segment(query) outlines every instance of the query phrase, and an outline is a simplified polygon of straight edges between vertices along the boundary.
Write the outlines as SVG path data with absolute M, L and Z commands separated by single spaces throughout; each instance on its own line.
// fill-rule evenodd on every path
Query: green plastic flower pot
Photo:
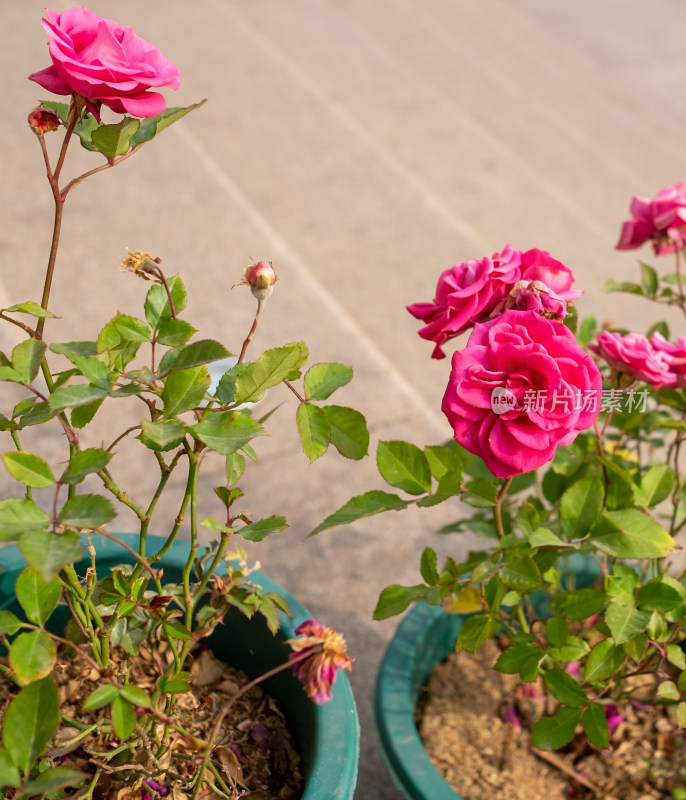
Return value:
M 339 673 L 330 702 L 318 706 L 308 699 L 300 682 L 289 669 L 264 682 L 264 687 L 278 702 L 294 735 L 302 761 L 301 768 L 305 779 L 302 800 L 352 800 L 357 777 L 359 753 L 359 724 L 354 700 L 349 682 L 344 674 Z M 223 625 L 218 626 L 207 641 L 217 657 L 255 677 L 284 662 L 290 651 L 284 640 L 295 637 L 295 628 L 312 615 L 281 587 L 258 570 L 250 576 L 266 591 L 278 592 L 287 599 L 292 615 L 292 620 L 281 614 L 281 628 L 277 636 L 272 635 L 261 616 L 249 620 L 237 611 L 228 614 Z M 24 616 L 13 594 L 17 576 L 27 564 L 15 545 L 0 549 L 0 608 L 11 610 L 19 616 Z M 135 564 L 133 556 L 112 541 L 94 536 L 98 566 L 103 572 L 121 563 Z M 178 580 L 189 555 L 189 542 L 175 542 L 169 551 L 157 565 L 164 567 L 165 581 Z M 66 608 L 59 607 L 53 616 L 55 631 L 67 620 Z M 157 552 L 165 541 L 161 538 L 148 536 L 147 549 L 149 553 Z M 120 533 L 119 538 L 130 546 L 137 547 L 138 536 Z M 90 559 L 85 559 L 76 566 L 82 574 L 90 564 Z
M 445 613 L 442 608 L 418 602 L 401 621 L 385 653 L 376 678 L 373 701 L 374 716 L 381 752 L 395 784 L 408 800 L 464 800 L 442 777 L 429 758 L 420 739 L 415 721 L 415 711 L 420 692 L 434 668 L 454 650 L 458 635 L 467 615 Z M 594 559 L 576 555 L 566 560 L 567 574 L 574 574 L 576 587 L 590 586 L 600 572 Z M 540 618 L 546 616 L 545 599 L 534 594 L 532 601 Z

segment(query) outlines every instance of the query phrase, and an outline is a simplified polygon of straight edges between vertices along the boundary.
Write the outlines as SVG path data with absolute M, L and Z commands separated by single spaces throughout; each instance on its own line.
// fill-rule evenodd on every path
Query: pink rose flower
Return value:
M 122 27 L 112 20 L 104 19 L 84 7 L 73 7 L 62 13 L 47 9 L 42 24 L 49 36 L 49 51 L 53 64 L 49 67 L 28 77 L 50 92 L 62 95 L 76 94 L 85 97 L 89 109 L 98 119 L 100 105 L 104 104 L 117 113 L 127 113 L 139 117 L 153 117 L 166 109 L 166 101 L 161 94 L 149 90 L 153 87 L 168 86 L 176 90 L 180 84 L 180 72 L 154 45 L 137 36 L 130 27 Z
M 531 281 L 538 281 L 544 284 L 557 296 L 566 302 L 574 301 L 584 293 L 580 290 L 572 290 L 571 286 L 575 279 L 571 269 L 545 251 L 537 249 L 531 249 L 521 254 L 521 260 L 522 278 Z
M 492 310 L 502 301 L 510 289 L 521 277 L 520 263 L 521 254 L 508 246 L 499 254 L 494 254 L 492 258 L 473 259 L 456 265 L 442 273 L 437 283 L 435 299 L 430 303 L 417 303 L 407 307 L 410 314 L 428 324 L 418 332 L 420 336 L 436 343 L 432 358 L 445 358 L 442 345 L 449 339 L 458 335 L 483 319 L 487 319 Z
M 676 344 L 669 343 L 657 330 L 652 336 L 650 342 L 652 346 L 662 357 L 667 364 L 670 372 L 674 380 L 674 387 L 680 388 L 686 385 L 686 337 L 679 337 Z
M 589 349 L 605 361 L 614 369 L 621 373 L 629 374 L 638 380 L 644 382 L 657 389 L 663 386 L 674 386 L 676 378 L 670 370 L 667 358 L 663 353 L 653 347 L 645 336 L 635 333 L 630 333 L 624 336 L 618 333 L 603 331 L 598 335 L 596 344 L 589 344 Z
M 653 198 L 633 197 L 630 208 L 632 219 L 624 222 L 616 249 L 621 250 L 636 249 L 647 241 L 652 241 L 654 252 L 659 255 L 674 252 L 677 247 L 682 248 L 686 242 L 686 194 L 683 183 L 677 183 L 663 189 Z
M 599 412 L 602 385 L 600 373 L 592 358 L 581 349 L 571 331 L 560 322 L 548 319 L 533 311 L 510 310 L 491 321 L 476 325 L 465 348 L 453 355 L 450 379 L 443 400 L 442 409 L 453 428 L 455 440 L 469 451 L 479 456 L 496 477 L 505 478 L 532 470 L 553 459 L 557 446 L 570 444 L 579 432 L 591 427 Z M 512 401 L 499 409 L 494 400 L 499 392 L 506 392 Z
M 352 670 L 352 660 L 347 654 L 347 648 L 343 636 L 332 628 L 326 627 L 314 619 L 309 619 L 299 625 L 294 632 L 301 638 L 293 639 L 287 641 L 293 652 L 288 656 L 295 675 L 301 680 L 309 697 L 318 705 L 332 699 L 332 688 L 336 678 L 338 669 Z

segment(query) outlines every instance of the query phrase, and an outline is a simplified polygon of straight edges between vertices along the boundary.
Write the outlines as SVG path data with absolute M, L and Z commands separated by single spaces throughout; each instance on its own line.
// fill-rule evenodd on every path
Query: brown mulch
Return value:
M 601 800 L 671 800 L 684 796 L 679 791 L 686 789 L 686 738 L 683 731 L 676 730 L 665 707 L 646 708 L 629 704 L 621 709 L 624 719 L 613 732 L 609 749 L 601 752 L 589 745 L 580 732 L 563 750 L 547 753 L 533 749 L 529 743 L 530 729 L 540 714 L 536 701 L 528 697 L 518 677 L 495 672 L 491 667 L 500 652 L 495 642 L 490 641 L 475 655 L 463 651 L 452 654 L 435 668 L 424 690 L 417 712 L 420 736 L 433 763 L 451 787 L 468 800 Z M 503 719 L 503 709 L 513 703 L 522 724 L 521 730 Z
M 257 686 L 239 698 L 224 719 L 212 760 L 230 791 L 230 796 L 239 800 L 296 800 L 301 794 L 300 759 L 283 715 L 272 698 Z M 62 746 L 79 732 L 75 727 L 63 727 L 56 734 L 46 754 L 63 763 L 93 775 L 95 763 L 107 765 L 93 795 L 94 800 L 142 800 L 146 791 L 151 798 L 158 797 L 152 788 L 139 785 L 145 770 L 151 772 L 154 743 L 140 743 L 134 751 L 125 752 L 123 758 L 107 760 L 97 755 L 118 746 L 112 736 L 89 739 L 74 749 Z M 197 739 L 208 741 L 217 714 L 230 698 L 249 681 L 247 675 L 218 661 L 208 649 L 197 649 L 185 667 L 190 673 L 191 691 L 177 695 L 177 708 L 182 714 L 181 725 Z M 108 712 L 107 708 L 89 712 L 80 711 L 85 698 L 103 682 L 98 673 L 81 655 L 74 658 L 59 657 L 54 673 L 58 686 L 61 711 L 80 722 L 91 724 Z M 193 750 L 182 736 L 172 731 L 171 748 L 157 760 L 167 771 L 165 779 L 156 780 L 169 791 L 168 800 L 188 800 L 193 792 L 188 780 L 204 754 Z M 129 682 L 151 693 L 162 670 L 172 659 L 165 642 L 154 653 L 141 647 L 141 658 L 133 660 Z M 0 718 L 16 690 L 14 686 L 0 681 Z M 206 784 L 199 795 L 205 800 L 215 800 L 218 796 Z M 160 736 L 165 726 L 160 721 L 157 731 Z

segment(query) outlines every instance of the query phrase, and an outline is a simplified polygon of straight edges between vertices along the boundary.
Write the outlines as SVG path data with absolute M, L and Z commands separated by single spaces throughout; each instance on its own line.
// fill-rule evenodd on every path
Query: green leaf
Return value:
M 88 380 L 91 385 L 108 392 L 112 387 L 113 380 L 108 367 L 99 357 L 78 357 L 73 360 L 75 364 L 83 376 Z
M 166 128 L 192 111 L 202 106 L 207 100 L 202 101 L 186 107 L 169 107 L 159 114 L 153 117 L 140 119 L 140 125 L 136 133 L 131 137 L 130 146 L 135 149 L 153 138 Z
M 14 635 L 22 626 L 21 622 L 12 612 L 5 610 L 0 610 L 0 635 Z
M 600 458 L 599 461 L 604 468 L 609 483 L 606 488 L 605 502 L 607 509 L 613 510 L 618 509 L 624 509 L 634 505 L 636 488 L 631 475 L 628 471 L 611 459 L 604 458 Z
M 132 705 L 119 694 L 112 702 L 111 707 L 111 715 L 113 730 L 118 739 L 123 742 L 127 741 L 133 732 L 136 722 L 135 714 Z
M 66 766 L 61 765 L 59 766 L 53 766 L 41 773 L 33 780 L 28 782 L 24 788 L 25 794 L 29 796 L 41 795 L 46 797 L 64 787 L 76 787 L 82 784 L 89 777 L 84 773 L 80 771 Z
M 74 341 L 76 342 L 58 343 L 54 343 L 49 348 L 55 353 L 63 355 L 73 362 L 77 357 L 84 356 L 92 356 L 97 355 L 98 351 L 96 342 L 90 341 Z
M 113 454 L 99 448 L 88 448 L 82 451 L 74 452 L 71 457 L 69 463 L 65 472 L 60 482 L 74 485 L 79 483 L 88 475 L 97 472 L 105 467 L 111 458 Z
M 425 548 L 422 553 L 420 561 L 420 570 L 422 577 L 427 584 L 434 586 L 438 584 L 439 580 L 439 573 L 437 567 L 437 556 L 435 551 L 430 548 Z
M 226 411 L 211 414 L 205 419 L 198 423 L 190 429 L 204 444 L 222 455 L 228 455 L 240 449 L 255 437 L 265 435 L 265 431 L 259 423 L 247 414 L 235 411 Z
M 271 534 L 283 531 L 288 526 L 285 517 L 275 515 L 244 526 L 235 531 L 245 539 L 249 541 L 259 542 Z
M 36 303 L 31 301 L 25 301 L 25 302 L 13 305 L 4 309 L 5 312 L 16 313 L 24 313 L 39 318 L 56 318 L 56 315 L 40 306 Z
M 585 693 L 577 681 L 568 673 L 564 670 L 559 668 L 553 668 L 546 671 L 544 675 L 544 679 L 546 686 L 554 698 L 564 705 L 572 707 L 579 707 L 584 706 L 588 703 L 588 699 Z
M 42 458 L 31 453 L 22 451 L 2 454 L 7 471 L 17 480 L 30 487 L 41 488 L 53 485 L 55 481 L 49 466 Z
M 68 408 L 72 408 L 89 404 L 102 399 L 107 395 L 107 390 L 96 387 L 89 384 L 78 384 L 61 387 L 55 390 L 50 397 L 50 407 L 52 411 L 59 411 Z
M 56 647 L 52 637 L 40 630 L 36 630 L 19 634 L 13 641 L 9 650 L 9 656 L 10 664 L 20 681 L 25 684 L 32 683 L 48 676 L 52 671 L 56 658 Z
M 10 498 L 5 500 L 0 500 L 0 540 L 15 539 L 21 534 L 29 529 L 46 528 L 50 522 L 49 516 L 31 500 L 16 498 Z
M 163 626 L 165 631 L 169 637 L 184 640 L 188 640 L 192 638 L 192 634 L 186 627 L 179 623 L 175 622 L 165 622 Z
M 152 335 L 150 328 L 144 321 L 129 315 L 119 314 L 112 320 L 117 331 L 125 341 L 137 342 L 141 343 L 151 341 Z
M 457 650 L 463 649 L 474 654 L 487 639 L 491 638 L 497 629 L 497 624 L 490 616 L 479 614 L 475 614 L 468 617 L 460 629 L 456 646 Z
M 115 518 L 116 512 L 110 500 L 100 495 L 86 494 L 80 494 L 67 500 L 58 515 L 58 522 L 63 525 L 75 528 L 88 529 L 98 528 Z
M 546 751 L 558 749 L 569 743 L 572 739 L 577 725 L 581 719 L 582 713 L 578 708 L 563 707 L 559 708 L 554 717 L 545 717 L 539 720 L 534 726 L 531 733 L 531 740 L 534 747 Z
M 144 306 L 146 319 L 153 330 L 157 330 L 161 325 L 172 318 L 167 292 L 162 285 L 154 285 L 149 289 Z M 177 315 L 186 307 L 186 290 L 179 276 L 175 275 L 167 279 L 167 284 L 172 300 Z
M 598 703 L 592 703 L 583 711 L 582 720 L 582 724 L 585 732 L 590 742 L 596 747 L 602 750 L 606 749 L 609 745 L 609 732 L 605 710 L 603 706 Z
M 128 684 L 121 687 L 120 693 L 123 698 L 136 706 L 143 708 L 151 707 L 151 699 L 147 693 L 135 685 Z
M 210 386 L 211 380 L 209 372 L 205 366 L 199 366 L 194 368 L 172 371 L 165 379 L 162 394 L 162 399 L 164 406 L 164 417 L 169 418 L 188 410 L 196 408 L 202 401 Z
M 660 525 L 637 509 L 624 509 L 615 511 L 609 511 L 603 514 L 591 531 L 593 544 L 607 554 L 616 558 L 638 559 L 662 557 L 673 551 L 676 547 L 674 540 Z
M 383 441 L 378 444 L 377 455 L 377 465 L 380 473 L 386 482 L 411 494 L 417 495 L 432 491 L 432 480 L 430 466 L 425 454 L 415 445 L 402 441 Z
M 612 280 L 608 280 L 603 288 L 607 292 L 622 292 L 640 295 L 644 295 L 644 289 L 638 284 L 631 282 L 619 282 Z
M 38 756 L 42 753 L 59 723 L 59 713 L 57 687 L 51 675 L 42 680 L 31 683 L 20 690 L 8 706 L 3 722 L 3 736 L 4 744 L 15 764 L 26 774 Z
M 19 542 L 19 547 L 27 562 L 46 582 L 52 581 L 66 564 L 77 560 L 83 555 L 83 550 L 79 544 L 79 538 L 76 533 L 70 532 L 59 534 L 48 531 L 28 531 L 21 535 Z
M 543 651 L 537 645 L 525 643 L 511 645 L 500 655 L 494 666 L 494 670 L 508 674 L 519 674 L 523 682 L 531 682 L 538 676 L 538 665 L 544 655 Z
M 683 701 L 678 704 L 676 714 L 678 726 L 683 729 L 686 728 L 686 702 Z M 684 800 L 682 799 L 677 799 L 675 796 L 675 800 Z
M 330 440 L 331 427 L 323 410 L 308 402 L 298 404 L 296 415 L 296 422 L 302 445 L 303 450 L 311 463 L 325 453 L 328 448 Z
M 353 372 L 351 367 L 337 363 L 319 363 L 311 367 L 305 375 L 304 380 L 304 391 L 306 400 L 316 400 L 321 401 L 326 399 L 335 391 L 350 382 Z
M 170 347 L 175 347 L 185 344 L 193 335 L 197 330 L 186 321 L 179 319 L 168 319 L 160 324 L 156 339 L 157 343 Z
M 592 589 L 582 589 L 572 592 L 564 592 L 554 596 L 552 600 L 552 608 L 554 613 L 559 616 L 574 620 L 582 620 L 600 612 L 603 608 L 607 600 L 605 592 Z
M 176 419 L 152 423 L 148 420 L 143 420 L 142 425 L 142 433 L 137 437 L 141 441 L 149 448 L 154 450 L 167 451 L 178 446 L 183 442 L 186 432 L 186 425 L 180 420 Z
M 37 625 L 41 626 L 45 624 L 52 614 L 57 606 L 61 595 L 61 583 L 58 578 L 48 581 L 43 580 L 31 567 L 26 567 L 17 578 L 15 588 L 15 594 L 28 619 Z
M 658 696 L 663 697 L 666 699 L 677 701 L 681 699 L 681 694 L 675 683 L 672 681 L 664 681 L 658 685 L 657 692 Z
M 226 475 L 228 486 L 234 486 L 242 476 L 245 468 L 245 458 L 239 453 L 231 453 L 226 458 Z
M 236 387 L 235 402 L 242 404 L 248 402 L 255 402 L 261 399 L 267 389 L 280 383 L 287 378 L 303 364 L 307 357 L 308 351 L 304 342 L 298 342 L 265 351 L 257 361 L 248 364 L 236 377 Z
M 600 478 L 593 476 L 578 481 L 565 491 L 562 497 L 560 507 L 560 515 L 563 531 L 571 539 L 584 537 L 601 512 L 603 506 L 604 490 Z
M 369 434 L 364 416 L 358 412 L 350 408 L 332 405 L 322 407 L 331 426 L 331 442 L 341 455 L 350 459 L 359 460 L 368 454 Z
M 447 474 L 458 474 L 461 481 L 463 472 L 463 467 L 462 462 L 458 454 L 452 448 L 441 446 L 428 446 L 424 448 L 424 453 L 430 466 L 432 475 L 439 481 Z
M 552 617 L 546 621 L 545 627 L 546 637 L 549 643 L 554 647 L 562 647 L 568 639 L 569 633 L 569 627 L 565 619 L 560 617 Z
M 575 546 L 563 540 L 549 529 L 544 527 L 539 527 L 532 532 L 528 539 L 531 546 L 539 548 L 549 547 L 558 548 L 569 548 Z
M 4 748 L 0 747 L 0 787 L 12 786 L 17 788 L 21 783 L 21 777 L 17 768 L 9 754 Z
M 633 597 L 623 594 L 611 601 L 605 613 L 605 619 L 616 645 L 624 643 L 646 628 L 650 619 L 650 615 L 636 609 L 633 604 Z
M 411 603 L 418 599 L 423 598 L 426 592 L 426 587 L 422 585 L 410 586 L 396 585 L 387 586 L 381 593 L 374 612 L 373 617 L 376 620 L 383 620 L 401 613 L 407 609 Z
M 132 138 L 140 128 L 140 121 L 131 117 L 125 117 L 115 124 L 101 124 L 91 132 L 91 141 L 93 148 L 104 155 L 109 161 L 128 152 Z
M 659 286 L 658 274 L 654 268 L 648 264 L 640 261 L 641 277 L 642 284 L 648 295 L 655 296 Z
M 588 656 L 585 666 L 585 680 L 591 683 L 604 681 L 615 673 L 623 664 L 625 660 L 625 655 L 623 651 L 620 647 L 615 646 L 611 639 L 604 639 L 594 646 Z
M 80 429 L 86 426 L 93 418 L 103 402 L 103 398 L 95 401 L 73 408 L 70 415 L 72 427 Z
M 640 486 L 636 491 L 635 495 L 637 504 L 643 507 L 653 507 L 669 497 L 672 491 L 675 477 L 672 469 L 667 464 L 652 466 L 644 475 L 641 480 Z
M 31 338 L 21 343 L 15 347 L 12 353 L 12 367 L 20 377 L 21 382 L 28 384 L 37 376 L 47 346 L 44 342 Z
M 408 506 L 408 502 L 395 495 L 376 490 L 372 490 L 364 494 L 354 497 L 334 513 L 330 515 L 308 535 L 312 536 L 332 527 L 349 524 L 359 519 L 387 511 L 404 509 Z
M 535 562 L 529 556 L 515 556 L 508 559 L 502 566 L 499 571 L 499 575 L 500 579 L 505 586 L 511 589 L 525 592 L 541 586 L 542 582 L 539 570 Z
M 669 644 L 667 647 L 667 657 L 668 661 L 680 670 L 686 670 L 686 655 L 681 647 L 676 644 Z
M 168 351 L 161 360 L 157 372 L 160 377 L 174 370 L 184 370 L 200 366 L 228 357 L 230 354 L 223 345 L 213 340 L 200 340 L 189 344 L 180 346 Z
M 83 704 L 83 711 L 95 710 L 109 704 L 118 696 L 119 692 L 117 687 L 113 685 L 107 684 L 97 688 L 88 696 Z

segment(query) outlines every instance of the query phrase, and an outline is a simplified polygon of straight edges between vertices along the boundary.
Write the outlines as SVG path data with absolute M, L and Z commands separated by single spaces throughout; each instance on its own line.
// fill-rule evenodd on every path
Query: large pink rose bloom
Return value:
M 180 71 L 153 45 L 137 36 L 130 27 L 122 27 L 112 20 L 103 19 L 84 7 L 74 7 L 60 14 L 47 8 L 42 23 L 50 38 L 48 46 L 53 65 L 28 77 L 50 92 L 62 95 L 78 94 L 86 98 L 90 110 L 98 117 L 101 103 L 118 113 L 127 113 L 139 117 L 153 117 L 166 109 L 166 101 L 160 93 L 150 91 L 151 87 L 167 86 L 176 90 L 180 84 Z
M 648 241 L 652 241 L 654 251 L 657 255 L 675 252 L 676 247 L 682 248 L 686 242 L 686 194 L 683 183 L 677 183 L 658 192 L 654 199 L 639 197 L 633 197 L 630 208 L 632 219 L 624 222 L 616 249 L 621 250 L 636 249 Z
M 458 335 L 482 319 L 486 319 L 505 297 L 511 287 L 521 278 L 520 253 L 508 246 L 500 253 L 494 254 L 492 258 L 475 259 L 460 263 L 442 273 L 437 283 L 435 299 L 430 303 L 417 303 L 407 307 L 410 314 L 428 324 L 418 332 L 421 337 L 435 342 L 436 346 L 432 354 L 432 358 L 444 358 L 443 344 L 449 339 Z
M 589 344 L 589 349 L 594 352 L 618 372 L 631 375 L 638 380 L 644 382 L 657 389 L 663 386 L 673 386 L 675 382 L 675 376 L 670 370 L 668 360 L 663 353 L 653 347 L 646 337 L 637 333 L 630 333 L 624 336 L 618 333 L 603 331 L 598 335 L 596 344 Z
M 497 318 L 475 326 L 465 349 L 454 353 L 450 378 L 443 400 L 442 408 L 453 428 L 455 440 L 469 451 L 479 456 L 496 477 L 505 478 L 532 470 L 552 460 L 557 446 L 570 444 L 580 432 L 591 427 L 600 410 L 602 391 L 601 375 L 593 359 L 580 348 L 573 334 L 560 322 L 546 318 L 534 311 L 509 310 Z M 493 406 L 494 390 L 508 392 L 514 405 L 502 413 L 495 413 Z

